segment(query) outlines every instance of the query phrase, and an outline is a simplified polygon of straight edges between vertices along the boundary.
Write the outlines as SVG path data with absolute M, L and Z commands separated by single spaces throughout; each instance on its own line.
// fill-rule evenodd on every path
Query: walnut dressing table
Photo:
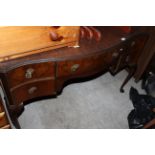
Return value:
M 151 58 L 153 47 L 154 35 L 152 35 L 154 32 L 154 27 L 130 27 L 130 31 L 126 32 L 122 28 L 116 27 L 98 27 L 102 35 L 100 41 L 90 40 L 86 38 L 80 39 L 79 48 L 73 48 L 79 44 L 77 41 L 70 43 L 73 47 L 64 47 L 57 49 L 49 49 L 51 48 L 44 49 L 44 52 L 31 53 L 27 55 L 20 57 L 15 57 L 11 59 L 7 58 L 0 62 L 0 81 L 1 86 L 0 111 L 0 128 L 12 128 L 12 123 L 16 128 L 20 128 L 18 121 L 18 117 L 22 112 L 26 103 L 34 100 L 41 99 L 45 97 L 56 96 L 60 94 L 63 88 L 67 82 L 70 82 L 78 79 L 81 80 L 89 78 L 100 75 L 108 71 L 113 75 L 114 75 L 124 68 L 126 68 L 129 73 L 129 75 L 121 87 L 121 91 L 123 91 L 123 87 L 130 78 L 134 75 L 135 79 L 139 80 L 143 73 L 150 59 L 146 58 L 146 52 L 149 56 Z M 17 50 L 23 49 L 21 44 L 19 49 L 17 46 Z M 149 59 L 145 62 L 143 61 Z

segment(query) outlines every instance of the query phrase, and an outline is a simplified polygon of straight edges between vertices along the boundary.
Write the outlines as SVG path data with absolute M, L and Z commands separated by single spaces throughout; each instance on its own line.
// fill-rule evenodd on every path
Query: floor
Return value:
M 29 129 L 41 129 L 86 129 L 127 129 L 128 127 L 127 117 L 132 108 L 132 104 L 129 99 L 129 90 L 132 85 L 140 91 L 138 92 L 143 92 L 141 89 L 141 83 L 135 83 L 132 78 L 125 88 L 125 93 L 120 93 L 119 88 L 127 74 L 127 71 L 123 71 L 114 77 L 107 73 L 95 79 L 86 82 L 73 84 L 68 86 L 64 88 L 63 93 L 59 96 L 57 98 L 44 100 L 35 102 L 26 106 L 24 113 L 20 116 L 19 121 L 22 128 Z

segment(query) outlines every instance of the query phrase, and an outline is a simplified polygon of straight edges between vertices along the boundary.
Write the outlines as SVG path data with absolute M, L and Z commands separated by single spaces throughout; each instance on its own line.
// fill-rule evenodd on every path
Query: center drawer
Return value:
M 27 82 L 37 79 L 41 79 L 49 77 L 53 77 L 54 79 L 55 75 L 55 71 L 54 71 L 55 69 L 54 64 L 56 63 L 52 62 L 46 62 L 42 63 L 32 64 L 24 65 L 22 66 L 12 70 L 7 73 L 7 76 L 9 87 L 12 88 L 19 85 L 24 83 Z
M 112 50 L 103 52 L 102 54 L 94 54 L 93 56 L 89 56 L 85 58 L 79 58 L 74 60 L 64 61 L 58 62 L 57 69 L 57 71 L 56 76 L 59 77 L 71 76 L 78 75 L 89 74 L 103 70 L 107 68 L 112 64 L 114 60 L 116 60 L 119 55 L 119 50 L 115 49 Z

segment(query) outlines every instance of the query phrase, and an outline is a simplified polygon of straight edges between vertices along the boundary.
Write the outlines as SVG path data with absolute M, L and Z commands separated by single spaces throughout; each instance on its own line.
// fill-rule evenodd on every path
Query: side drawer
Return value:
M 148 35 L 147 35 L 141 34 L 143 35 L 140 35 L 131 39 L 128 43 L 129 49 L 129 55 L 126 60 L 127 63 L 133 64 L 137 63 L 138 60 L 143 52 L 143 50 L 148 39 Z
M 38 97 L 48 96 L 54 94 L 55 92 L 55 80 L 51 79 L 48 79 L 50 80 L 40 81 L 34 82 L 23 85 L 14 89 L 11 89 L 11 93 L 13 101 L 16 104 L 20 104 L 20 103 L 28 100 L 37 98 Z
M 101 54 L 94 54 L 93 56 L 89 56 L 85 58 L 79 58 L 74 60 L 64 61 L 58 62 L 57 67 L 57 71 L 56 76 L 58 77 L 62 77 L 74 75 L 88 74 L 103 70 L 107 68 L 112 64 L 114 60 L 116 60 L 119 55 L 119 50 L 118 52 L 115 48 L 114 50 L 104 52 Z
M 3 102 L 1 98 L 1 95 L 0 98 L 0 129 L 7 129 L 11 128 L 11 127 L 8 120 L 4 107 L 2 102 Z
M 53 62 L 46 62 L 42 63 L 32 64 L 24 65 L 22 66 L 12 70 L 7 73 L 7 77 L 10 89 L 11 88 L 12 88 L 25 82 L 31 81 L 31 80 L 44 78 L 49 77 L 55 77 L 55 66 L 54 68 L 55 63 Z
M 125 44 L 127 44 L 124 47 L 120 48 L 120 54 L 118 60 L 116 64 L 110 67 L 110 69 L 111 73 L 115 74 L 121 70 L 125 67 L 129 65 L 131 66 L 132 65 L 136 65 L 139 58 L 143 51 L 143 49 L 148 38 L 148 36 L 143 34 L 144 35 L 141 35 L 131 38 L 128 40 L 127 40 Z

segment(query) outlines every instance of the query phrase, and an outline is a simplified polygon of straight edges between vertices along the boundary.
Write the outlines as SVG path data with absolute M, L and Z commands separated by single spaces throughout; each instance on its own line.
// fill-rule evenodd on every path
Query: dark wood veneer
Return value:
M 17 86 L 17 85 L 22 84 L 26 82 L 31 81 L 35 79 L 50 77 L 55 77 L 55 63 L 53 62 L 45 62 L 43 63 L 37 63 L 25 65 L 22 66 L 12 70 L 7 73 L 7 77 L 9 86 L 11 88 Z
M 22 102 L 32 99 L 39 97 L 46 96 L 48 96 L 56 93 L 55 86 L 55 81 L 53 80 L 41 80 L 43 81 L 39 81 L 26 84 L 11 91 L 13 102 L 14 100 L 14 104 L 20 104 Z

